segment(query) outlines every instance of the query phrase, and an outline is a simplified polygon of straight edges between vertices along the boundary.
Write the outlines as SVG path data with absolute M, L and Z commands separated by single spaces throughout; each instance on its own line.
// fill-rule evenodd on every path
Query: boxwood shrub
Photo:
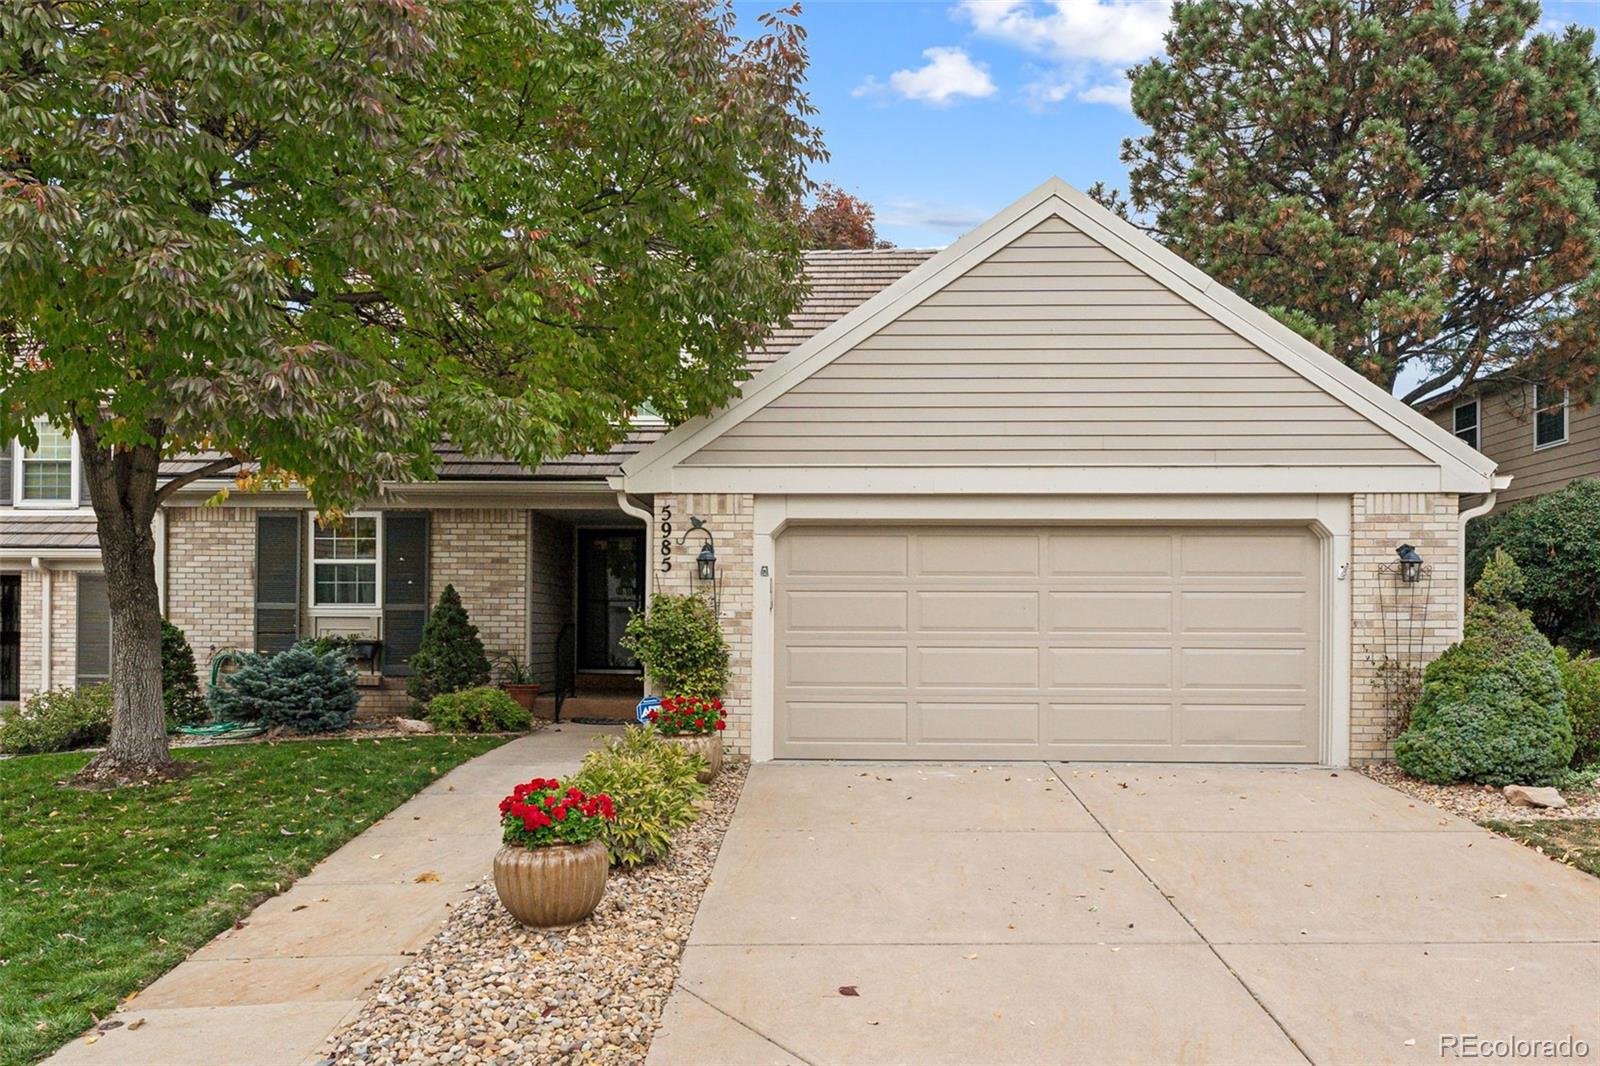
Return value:
M 1572 765 L 1576 768 L 1600 768 L 1600 660 L 1586 653 L 1575 656 L 1563 649 L 1557 648 L 1557 663 L 1572 720 L 1575 744 Z
M 96 684 L 73 689 L 54 689 L 34 695 L 19 708 L 0 709 L 0 752 L 21 755 L 67 751 L 102 744 L 109 738 L 112 714 L 112 692 L 109 684 Z
M 521 731 L 527 729 L 531 722 L 531 714 L 502 689 L 488 686 L 480 686 L 434 696 L 427 706 L 426 717 L 439 731 L 472 733 Z
M 1582 479 L 1540 497 L 1511 505 L 1469 523 L 1467 534 L 1467 580 L 1474 583 L 1497 551 L 1505 551 L 1520 566 L 1525 586 L 1519 603 L 1530 611 L 1534 622 L 1553 642 L 1578 650 L 1600 651 L 1600 479 Z
M 713 607 L 704 597 L 658 594 L 651 599 L 649 613 L 635 614 L 628 622 L 621 645 L 633 653 L 665 695 L 711 699 L 722 695 L 729 683 L 729 650 Z

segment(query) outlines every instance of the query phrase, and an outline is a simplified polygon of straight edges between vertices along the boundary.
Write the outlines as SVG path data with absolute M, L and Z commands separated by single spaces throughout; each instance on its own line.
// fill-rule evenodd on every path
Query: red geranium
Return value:
M 657 727 L 663 735 L 671 736 L 686 735 L 707 735 L 725 728 L 726 723 L 721 698 L 708 699 L 692 696 L 669 696 L 648 713 L 648 717 Z
M 514 787 L 511 794 L 499 802 L 504 843 L 532 848 L 555 845 L 583 843 L 598 837 L 605 822 L 615 819 L 615 806 L 610 796 L 604 794 L 588 795 L 574 786 L 565 786 L 560 780 L 537 778 Z

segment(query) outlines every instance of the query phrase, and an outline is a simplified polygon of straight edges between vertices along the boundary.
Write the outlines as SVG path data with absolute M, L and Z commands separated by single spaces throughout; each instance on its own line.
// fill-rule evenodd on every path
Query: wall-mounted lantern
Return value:
M 1396 551 L 1399 562 L 1398 572 L 1400 581 L 1407 584 L 1413 584 L 1421 579 L 1424 561 L 1413 545 L 1403 544 Z
M 690 528 L 679 537 L 678 542 L 682 546 L 690 534 L 698 532 L 704 535 L 705 541 L 697 556 L 693 591 L 697 594 L 707 594 L 713 608 L 719 606 L 719 586 L 714 545 L 714 537 L 701 518 L 694 516 L 690 516 Z

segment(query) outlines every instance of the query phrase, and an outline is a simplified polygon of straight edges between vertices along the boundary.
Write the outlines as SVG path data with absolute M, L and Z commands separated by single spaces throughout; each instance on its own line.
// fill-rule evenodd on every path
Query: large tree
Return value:
M 1541 7 L 1530 0 L 1193 0 L 1176 4 L 1164 55 L 1130 70 L 1133 109 L 1151 131 L 1123 144 L 1131 178 L 1126 199 L 1098 188 L 1095 194 L 1148 226 L 1159 239 L 1387 389 L 1403 376 L 1410 401 L 1512 363 L 1547 381 L 1587 391 L 1600 373 L 1600 219 L 1595 180 L 1600 157 L 1600 85 L 1592 30 L 1569 27 L 1560 36 L 1537 32 Z
M 852 195 L 836 184 L 823 182 L 816 189 L 809 206 L 797 203 L 796 209 L 803 247 L 810 249 L 839 250 L 867 249 L 892 247 L 891 243 L 879 238 L 875 226 L 875 209 L 865 200 Z
M 84 774 L 112 781 L 172 771 L 163 729 L 152 515 L 185 482 L 240 468 L 244 484 L 297 481 L 320 510 L 336 512 L 370 496 L 381 482 L 430 478 L 440 440 L 534 464 L 549 454 L 609 447 L 642 404 L 679 420 L 728 400 L 743 372 L 742 353 L 795 307 L 804 288 L 792 207 L 807 191 L 806 165 L 823 154 L 802 87 L 806 56 L 793 8 L 765 18 L 759 37 L 738 39 L 727 0 L 419 0 L 281 3 L 269 0 L 16 0 L 0 6 L 0 437 L 35 441 L 37 419 L 77 432 L 111 595 L 115 708 L 111 743 Z M 158 483 L 161 458 L 196 451 L 212 458 L 182 477 Z

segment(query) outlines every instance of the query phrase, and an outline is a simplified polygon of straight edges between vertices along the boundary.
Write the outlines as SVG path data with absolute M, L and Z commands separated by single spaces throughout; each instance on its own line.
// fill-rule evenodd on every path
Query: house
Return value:
M 1463 500 L 1503 488 L 1493 461 L 1365 380 L 1059 180 L 1050 180 L 945 250 L 817 253 L 808 259 L 815 287 L 807 307 L 752 360 L 756 374 L 726 409 L 671 429 L 642 426 L 617 455 L 562 460 L 534 472 L 447 455 L 439 483 L 394 488 L 341 533 L 318 531 L 301 503 L 265 494 L 205 510 L 196 486 L 162 517 L 166 608 L 203 656 L 215 646 L 275 647 L 296 636 L 358 624 L 386 641 L 385 671 L 401 670 L 425 604 L 452 580 L 493 650 L 526 652 L 552 680 L 564 670 L 627 670 L 614 642 L 626 617 L 651 590 L 713 596 L 734 655 L 727 745 L 754 758 L 1110 759 L 1344 764 L 1385 758 L 1392 727 L 1382 685 L 1385 662 L 1420 665 L 1459 635 Z M 36 618 L 52 618 L 53 679 L 71 680 L 84 612 L 73 605 L 77 557 L 50 554 L 20 571 L 24 687 L 41 685 Z M 71 514 L 39 516 L 22 543 L 0 542 L 0 568 L 47 538 L 72 552 Z M 1422 557 L 1420 566 L 1398 565 L 1403 545 Z
M 1510 487 L 1498 495 L 1500 504 L 1526 499 L 1559 489 L 1574 479 L 1600 476 L 1600 406 L 1575 407 L 1567 389 L 1555 389 L 1504 370 L 1488 376 L 1459 392 L 1422 408 L 1438 424 L 1495 461 L 1499 472 L 1514 478 Z

